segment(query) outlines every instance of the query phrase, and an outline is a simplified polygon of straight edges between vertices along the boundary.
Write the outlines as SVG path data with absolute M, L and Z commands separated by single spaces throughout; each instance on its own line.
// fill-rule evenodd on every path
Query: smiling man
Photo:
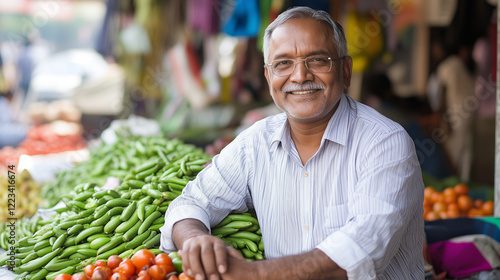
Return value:
M 413 143 L 403 128 L 370 108 L 355 101 L 344 93 L 350 85 L 352 61 L 347 52 L 345 37 L 342 27 L 325 12 L 303 7 L 297 7 L 285 11 L 266 29 L 264 41 L 265 74 L 274 102 L 284 113 L 261 120 L 243 132 L 218 155 L 213 160 L 169 207 L 162 233 L 161 249 L 168 252 L 178 250 L 182 257 L 184 270 L 195 279 L 364 279 L 423 279 L 423 182 Z M 267 260 L 248 262 L 218 238 L 210 235 L 209 229 L 217 224 L 233 210 L 244 212 L 251 208 L 255 209 L 260 224 Z

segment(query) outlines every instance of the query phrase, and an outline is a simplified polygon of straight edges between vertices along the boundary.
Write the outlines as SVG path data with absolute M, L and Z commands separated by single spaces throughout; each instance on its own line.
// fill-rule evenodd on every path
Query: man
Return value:
M 368 107 L 356 102 L 343 93 L 350 85 L 352 61 L 347 52 L 345 37 L 341 26 L 332 20 L 327 13 L 302 7 L 286 10 L 266 29 L 264 43 L 265 74 L 274 103 L 285 112 L 258 122 L 243 132 L 217 156 L 213 160 L 169 207 L 162 233 L 161 249 L 165 251 L 179 250 L 185 271 L 196 279 L 395 279 L 423 279 L 423 185 L 419 166 L 412 142 L 403 128 Z M 233 249 L 217 238 L 210 235 L 209 228 L 218 224 L 232 210 L 244 212 L 251 207 L 255 209 L 260 224 L 267 260 L 247 262 Z

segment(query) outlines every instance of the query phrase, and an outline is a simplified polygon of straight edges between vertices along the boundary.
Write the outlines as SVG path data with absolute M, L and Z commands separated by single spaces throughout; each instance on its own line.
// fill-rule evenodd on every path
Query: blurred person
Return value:
M 493 55 L 491 39 L 485 36 L 478 39 L 474 45 L 473 56 L 477 66 L 477 77 L 475 85 L 475 96 L 478 103 L 473 128 L 473 139 L 481 139 L 473 142 L 473 155 L 471 171 L 471 180 L 492 186 L 494 185 L 495 153 L 495 136 L 496 96 L 496 86 L 492 75 L 496 75 L 492 69 Z
M 29 87 L 34 66 L 34 63 L 32 55 L 32 48 L 30 40 L 26 40 L 23 48 L 18 58 L 17 65 L 18 70 L 17 74 L 18 78 L 18 86 L 24 96 L 26 96 L 28 92 Z
M 0 54 L 0 124 L 10 122 L 11 117 L 10 106 L 9 104 L 10 100 L 9 100 L 11 96 L 9 92 L 9 86 L 6 78 L 4 74 L 3 59 L 1 53 Z
M 25 38 L 24 45 L 18 57 L 16 65 L 17 69 L 18 88 L 21 92 L 22 96 L 26 97 L 28 93 L 31 82 L 33 70 L 39 62 L 45 58 L 50 54 L 50 50 L 48 46 L 36 31 Z
M 6 146 L 10 146 L 15 147 L 25 139 L 28 129 L 28 125 L 18 123 L 15 117 L 15 110 L 13 110 L 12 102 L 13 96 L 12 92 L 10 89 L 0 94 L 0 148 Z
M 182 259 L 184 272 L 196 279 L 274 279 L 424 279 L 423 241 L 424 237 L 422 176 L 412 140 L 401 126 L 367 106 L 357 102 L 343 92 L 349 89 L 352 70 L 352 60 L 348 53 L 343 27 L 324 12 L 305 7 L 295 7 L 282 13 L 266 28 L 264 39 L 265 74 L 273 100 L 283 112 L 260 120 L 241 133 L 212 160 L 168 207 L 162 232 L 160 250 L 168 252 L 177 250 Z M 218 238 L 210 234 L 210 230 L 232 211 L 244 212 L 253 207 L 258 217 L 267 260 L 249 262 Z
M 475 97 L 476 69 L 475 63 L 472 56 L 472 42 L 467 42 L 459 45 L 455 50 L 449 51 L 450 55 L 445 58 L 437 67 L 437 76 L 440 86 L 440 100 L 437 112 L 441 118 L 439 140 L 443 146 L 453 172 L 463 181 L 469 181 L 472 157 L 472 126 L 476 109 L 473 105 L 477 101 Z
M 25 137 L 28 129 L 27 125 L 18 124 L 16 118 L 17 112 L 14 107 L 13 102 L 13 93 L 12 88 L 9 82 L 4 73 L 4 65 L 2 56 L 0 53 L 0 148 L 7 146 L 17 146 Z
M 0 95 L 6 95 L 9 90 L 10 90 L 10 86 L 4 71 L 4 65 L 2 55 L 0 52 Z
M 4 69 L 3 64 L 4 66 L 2 55 L 0 52 L 0 124 L 10 122 L 11 117 L 10 102 L 11 96 L 10 91 L 10 87 L 4 74 Z

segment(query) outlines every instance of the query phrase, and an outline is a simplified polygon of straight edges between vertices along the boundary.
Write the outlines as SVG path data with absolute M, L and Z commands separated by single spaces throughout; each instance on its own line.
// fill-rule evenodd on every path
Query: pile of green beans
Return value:
M 194 146 L 186 144 L 178 139 L 169 139 L 162 137 L 131 137 L 119 136 L 117 141 L 111 144 L 104 144 L 90 149 L 88 160 L 79 163 L 69 170 L 64 170 L 56 173 L 54 179 L 43 184 L 40 195 L 43 199 L 42 206 L 45 208 L 50 208 L 56 205 L 60 200 L 62 195 L 66 195 L 71 192 L 76 185 L 88 182 L 93 182 L 100 186 L 105 184 L 110 176 L 123 180 L 132 170 L 137 168 L 144 163 L 149 162 L 151 158 L 163 156 L 168 158 L 161 159 L 165 161 L 174 161 L 188 153 L 201 153 L 202 151 Z
M 88 180 L 75 186 L 68 194 L 61 197 L 66 206 L 58 209 L 56 214 L 37 229 L 32 235 L 16 240 L 9 250 L 0 256 L 0 266 L 9 265 L 20 278 L 29 280 L 50 279 L 62 273 L 72 274 L 83 271 L 85 265 L 100 260 L 105 260 L 112 255 L 118 255 L 123 258 L 131 257 L 138 249 L 146 248 L 155 251 L 159 247 L 160 237 L 159 228 L 163 225 L 165 213 L 171 201 L 179 195 L 186 184 L 197 175 L 212 158 L 195 146 L 185 144 L 178 140 L 171 140 L 159 137 L 147 137 L 133 140 L 126 144 L 122 143 L 124 147 L 136 147 L 132 152 L 122 151 L 122 155 L 118 164 L 129 169 L 124 173 L 120 185 L 113 189 L 103 189 L 101 185 L 92 180 L 93 176 L 112 174 L 109 164 L 115 160 L 106 160 L 107 164 L 98 164 Z
M 264 246 L 262 239 L 262 235 L 259 224 L 254 211 L 251 210 L 245 213 L 240 213 L 232 212 L 217 225 L 211 229 L 211 234 L 220 238 L 229 245 L 233 246 L 236 250 L 240 252 L 244 258 L 250 261 L 265 259 Z

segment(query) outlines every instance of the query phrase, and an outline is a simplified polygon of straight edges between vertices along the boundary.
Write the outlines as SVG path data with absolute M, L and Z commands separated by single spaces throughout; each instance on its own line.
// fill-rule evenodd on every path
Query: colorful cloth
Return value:
M 467 218 L 449 219 L 426 222 L 426 232 L 431 262 L 437 274 L 445 272 L 451 277 L 462 278 L 483 271 L 489 271 L 500 268 L 500 218 L 490 217 L 486 218 Z

